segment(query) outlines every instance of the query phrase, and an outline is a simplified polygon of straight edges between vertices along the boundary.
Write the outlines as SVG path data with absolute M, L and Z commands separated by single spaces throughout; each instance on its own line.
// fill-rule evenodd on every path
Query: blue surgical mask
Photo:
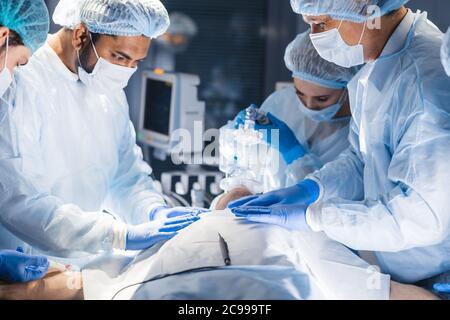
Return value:
M 324 122 L 331 121 L 336 115 L 342 107 L 347 97 L 347 91 L 345 90 L 337 103 L 330 106 L 321 110 L 313 110 L 306 107 L 300 99 L 299 100 L 300 109 L 307 117 L 316 122 Z

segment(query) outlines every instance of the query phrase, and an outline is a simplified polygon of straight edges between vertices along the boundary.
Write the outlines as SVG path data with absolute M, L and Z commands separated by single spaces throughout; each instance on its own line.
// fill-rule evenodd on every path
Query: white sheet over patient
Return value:
M 322 233 L 308 233 L 292 232 L 273 225 L 252 223 L 235 218 L 229 211 L 217 211 L 203 215 L 202 219 L 183 230 L 171 240 L 142 252 L 134 258 L 119 254 L 96 261 L 83 271 L 84 293 L 86 299 L 101 299 L 162 298 L 191 297 L 197 299 L 275 299 L 278 291 L 280 299 L 385 299 L 389 297 L 389 277 L 377 272 L 343 245 L 330 240 Z M 161 275 L 170 274 L 203 267 L 224 267 L 219 270 L 198 272 L 174 276 L 140 285 L 144 281 Z M 218 232 L 225 239 L 228 245 L 233 268 L 225 267 L 223 257 L 220 249 Z M 222 280 L 227 278 L 236 284 L 233 289 L 222 290 L 225 282 L 211 280 Z M 253 274 L 253 286 L 249 286 L 244 280 L 249 278 L 249 274 Z M 202 281 L 208 281 L 208 289 L 201 285 Z M 210 295 L 215 288 L 215 296 Z M 271 286 L 268 277 L 273 279 Z

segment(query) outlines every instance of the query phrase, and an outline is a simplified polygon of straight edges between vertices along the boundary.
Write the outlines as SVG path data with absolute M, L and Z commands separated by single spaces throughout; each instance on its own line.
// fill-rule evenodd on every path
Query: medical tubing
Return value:
M 180 202 L 181 205 L 186 207 L 190 207 L 190 204 L 181 196 L 176 193 L 171 191 L 170 193 L 170 197 L 171 196 L 176 199 L 176 200 Z
M 169 207 L 176 207 L 180 205 L 182 204 L 176 204 L 173 199 L 169 198 L 171 197 L 167 195 L 163 193 L 163 195 L 162 193 L 163 198 Z
M 160 280 L 167 277 L 172 276 L 180 275 L 192 272 L 199 272 L 208 271 L 221 268 L 224 266 L 206 266 L 208 267 L 203 267 L 195 268 L 177 272 L 176 273 L 164 274 L 156 276 L 147 280 L 129 285 L 122 288 L 114 294 L 111 300 L 114 300 L 121 292 L 134 286 L 141 285 L 148 283 L 153 281 Z
M 205 199 L 206 207 L 209 207 L 211 205 L 214 198 L 210 193 L 206 192 L 205 193 Z

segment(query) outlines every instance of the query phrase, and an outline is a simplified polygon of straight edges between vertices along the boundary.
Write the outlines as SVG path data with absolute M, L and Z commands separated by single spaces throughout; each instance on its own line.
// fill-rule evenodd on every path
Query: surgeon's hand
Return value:
M 270 121 L 270 124 L 264 125 L 259 124 L 255 124 L 255 129 L 256 129 L 264 133 L 265 140 L 272 148 L 276 148 L 282 156 L 284 160 L 288 165 L 305 155 L 305 150 L 301 144 L 297 139 L 295 135 L 288 125 L 270 113 L 266 113 Z M 275 131 L 278 130 L 278 142 L 274 138 Z
M 157 220 L 135 226 L 128 226 L 127 230 L 126 245 L 126 250 L 143 250 L 151 247 L 160 241 L 167 240 L 175 236 L 178 232 L 180 230 L 190 225 L 194 222 L 200 219 L 198 216 L 190 215 L 180 216 L 164 220 Z
M 244 125 L 245 123 L 246 114 L 246 110 L 241 110 L 236 116 L 234 120 L 234 124 L 233 125 L 234 129 L 238 129 L 240 125 Z
M 200 208 L 178 207 L 171 208 L 166 206 L 161 206 L 155 208 L 150 211 L 149 217 L 150 221 L 174 218 L 182 216 L 190 215 L 197 216 L 203 213 L 209 212 L 210 210 Z
M 46 257 L 42 256 L 31 256 L 18 251 L 6 250 L 2 250 L 0 253 L 0 279 L 9 282 L 28 282 L 40 279 L 47 274 L 49 263 Z
M 450 283 L 437 283 L 433 285 L 433 288 L 436 292 L 450 294 Z
M 319 186 L 314 180 L 307 179 L 300 183 L 291 187 L 270 192 L 264 194 L 246 197 L 232 202 L 227 206 L 234 212 L 235 208 L 244 207 L 267 207 L 277 205 L 304 205 L 308 206 L 319 198 L 320 190 Z
M 291 230 L 302 231 L 312 230 L 306 222 L 306 205 L 277 205 L 269 207 L 240 207 L 233 210 L 233 213 L 239 218 L 244 218 L 249 221 L 263 223 L 274 224 Z

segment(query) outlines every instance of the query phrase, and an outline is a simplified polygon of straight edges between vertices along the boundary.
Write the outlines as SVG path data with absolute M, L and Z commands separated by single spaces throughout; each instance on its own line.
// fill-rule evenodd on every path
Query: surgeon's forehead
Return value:
M 328 15 L 321 15 L 317 16 L 303 15 L 303 20 L 308 24 L 318 24 L 326 22 L 332 20 L 332 18 Z

